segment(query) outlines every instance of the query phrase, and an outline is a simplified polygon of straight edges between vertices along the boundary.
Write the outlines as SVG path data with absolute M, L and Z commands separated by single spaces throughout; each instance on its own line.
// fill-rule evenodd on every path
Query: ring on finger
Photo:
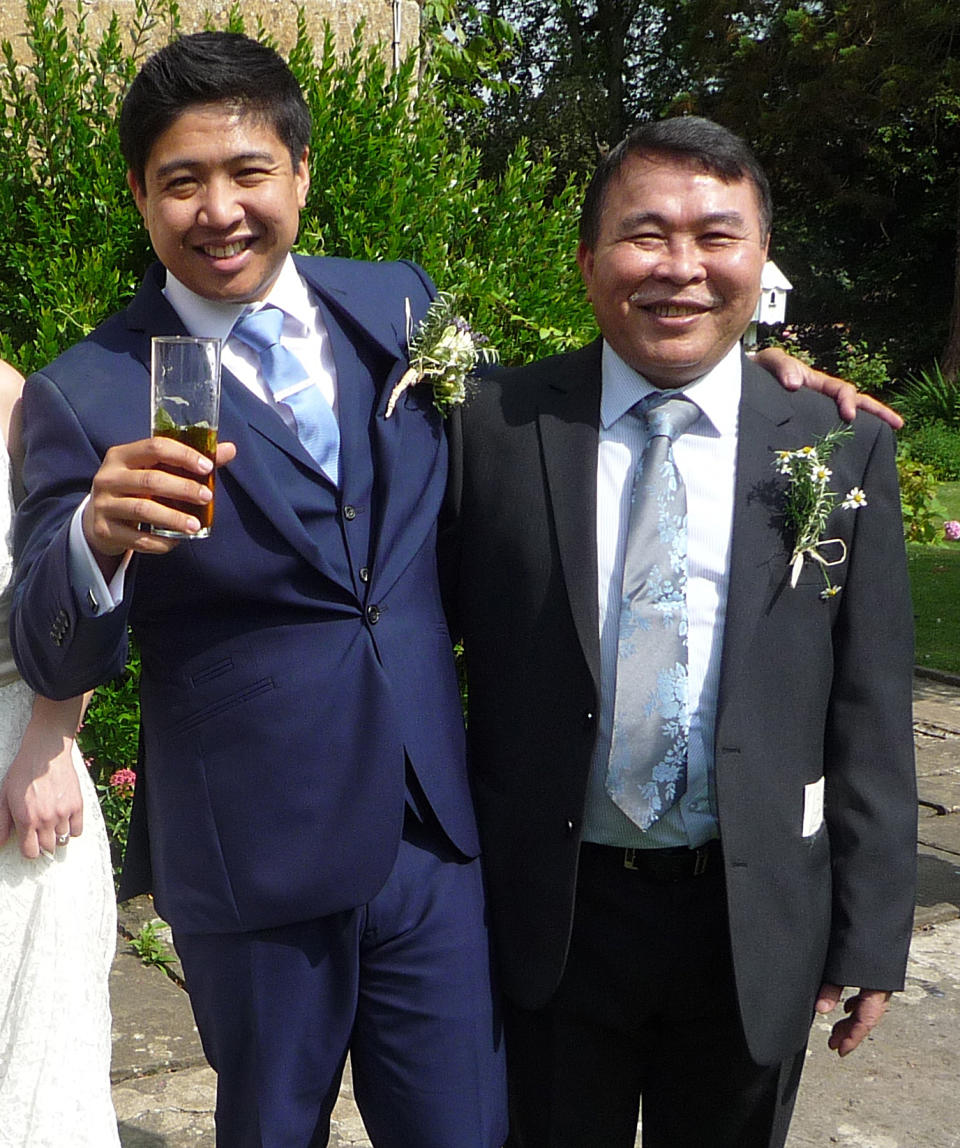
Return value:
M 56 835 L 56 845 L 59 847 L 65 846 L 69 843 L 71 834 L 67 833 Z

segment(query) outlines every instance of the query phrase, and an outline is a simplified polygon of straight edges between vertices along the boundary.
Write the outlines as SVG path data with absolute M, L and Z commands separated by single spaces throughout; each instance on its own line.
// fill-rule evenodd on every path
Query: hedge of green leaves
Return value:
M 509 363 L 578 345 L 592 336 L 593 326 L 574 261 L 579 190 L 571 183 L 555 198 L 546 194 L 554 171 L 519 148 L 498 180 L 480 179 L 478 154 L 453 138 L 428 71 L 419 78 L 414 55 L 392 76 L 377 45 L 365 46 L 360 29 L 346 56 L 337 56 L 329 30 L 321 44 L 311 43 L 301 16 L 297 42 L 288 57 L 314 115 L 310 192 L 297 247 L 304 252 L 372 259 L 412 258 L 425 266 L 441 288 L 459 292 L 476 328 L 487 334 Z M 49 0 L 26 0 L 28 61 L 18 66 L 10 44 L 4 44 L 0 81 L 0 353 L 26 372 L 41 367 L 127 302 L 153 255 L 127 188 L 115 126 L 122 94 L 144 58 L 146 37 L 176 35 L 179 17 L 173 0 L 138 0 L 132 26 L 122 31 L 116 20 L 99 39 L 88 31 L 80 1 L 75 12 Z M 98 690 L 81 736 L 119 856 L 125 837 L 130 785 L 110 786 L 111 775 L 136 765 L 137 729 L 136 690 L 137 666 L 134 660 L 123 679 Z M 243 32 L 243 21 L 235 7 L 222 27 Z M 269 31 L 257 26 L 250 33 L 267 39 Z

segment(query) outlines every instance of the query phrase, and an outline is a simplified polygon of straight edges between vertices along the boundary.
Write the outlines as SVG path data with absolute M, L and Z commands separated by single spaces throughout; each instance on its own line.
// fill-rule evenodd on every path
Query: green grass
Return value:
M 960 674 L 960 564 L 960 543 L 953 543 L 950 547 L 913 544 L 907 546 L 916 632 L 916 665 Z
M 916 633 L 916 665 L 960 674 L 960 542 L 946 542 L 941 535 L 940 542 L 931 545 L 911 544 L 907 546 Z M 960 518 L 960 482 L 940 483 L 937 488 L 937 510 L 942 513 L 941 521 Z
M 960 482 L 938 483 L 937 490 L 937 501 L 944 510 L 944 520 L 960 520 Z M 960 550 L 960 543 L 956 544 Z

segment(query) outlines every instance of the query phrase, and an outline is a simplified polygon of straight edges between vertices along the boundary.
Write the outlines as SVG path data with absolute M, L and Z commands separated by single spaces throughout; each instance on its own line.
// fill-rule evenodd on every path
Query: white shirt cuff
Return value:
M 89 494 L 79 505 L 71 520 L 68 545 L 70 584 L 84 610 L 95 617 L 112 612 L 122 602 L 126 571 L 132 556 L 132 550 L 125 553 L 120 565 L 108 584 L 104 578 L 96 559 L 83 533 L 82 516 L 89 499 Z

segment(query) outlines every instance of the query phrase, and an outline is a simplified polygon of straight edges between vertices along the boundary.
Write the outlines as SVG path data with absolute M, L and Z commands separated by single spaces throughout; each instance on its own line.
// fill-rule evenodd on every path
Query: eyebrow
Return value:
M 664 228 L 669 227 L 669 221 L 663 216 L 655 212 L 636 212 L 628 215 L 621 220 L 617 230 L 620 235 L 628 235 L 645 226 L 652 225 Z M 743 229 L 749 229 L 749 223 L 739 211 L 709 213 L 696 219 L 695 223 L 700 228 L 714 226 L 724 226 Z
M 202 159 L 174 159 L 158 167 L 154 174 L 154 178 L 162 178 L 178 170 L 194 170 L 207 166 L 206 161 Z M 278 163 L 277 157 L 269 151 L 252 151 L 237 154 L 229 157 L 226 162 L 230 164 L 257 162 L 272 164 Z

